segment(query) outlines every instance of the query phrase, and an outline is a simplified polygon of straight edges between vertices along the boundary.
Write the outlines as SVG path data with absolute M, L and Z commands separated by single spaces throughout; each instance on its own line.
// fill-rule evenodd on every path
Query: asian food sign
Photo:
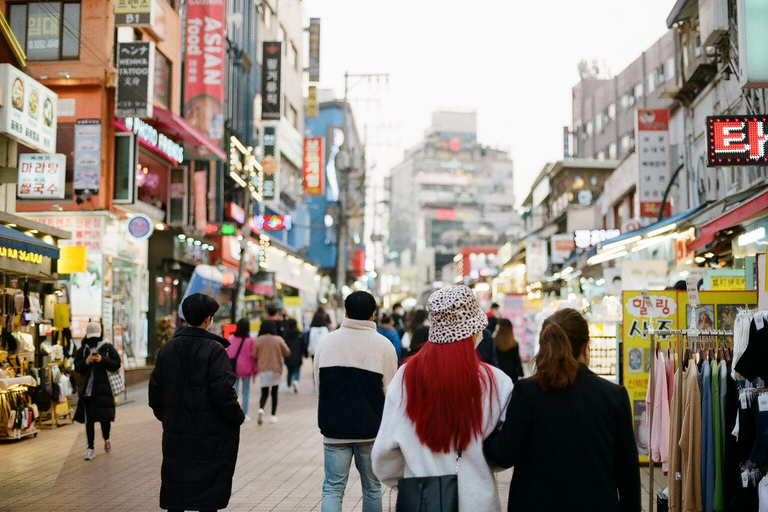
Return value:
M 21 143 L 39 152 L 46 153 L 54 153 L 56 148 L 57 124 L 57 95 L 52 91 L 30 77 L 8 64 L 0 64 L 0 83 L 2 84 L 3 106 L 0 110 L 0 132 Z
M 17 195 L 20 199 L 60 199 L 65 197 L 66 158 L 64 154 L 46 154 L 26 153 L 19 156 Z

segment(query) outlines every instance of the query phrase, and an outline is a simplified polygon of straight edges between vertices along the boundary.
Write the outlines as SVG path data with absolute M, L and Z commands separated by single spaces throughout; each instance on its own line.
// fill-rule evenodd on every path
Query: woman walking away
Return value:
M 430 320 L 429 341 L 399 369 L 387 392 L 382 422 L 373 449 L 373 467 L 375 475 L 386 485 L 399 487 L 397 510 L 415 510 L 408 488 L 410 478 L 458 475 L 458 510 L 462 512 L 477 511 L 489 512 L 501 510 L 493 474 L 483 454 L 482 442 L 497 428 L 512 391 L 512 382 L 504 373 L 480 361 L 475 349 L 487 321 L 471 290 L 464 286 L 453 286 L 433 293 L 428 302 Z M 415 503 L 420 503 L 419 496 L 415 496 Z
M 428 314 L 426 310 L 419 309 L 412 312 L 408 326 L 401 340 L 402 349 L 407 352 L 411 352 L 411 347 L 414 335 L 416 331 L 428 324 Z
M 234 362 L 234 369 L 237 379 L 235 383 L 235 389 L 238 394 L 245 417 L 245 421 L 252 421 L 248 415 L 250 394 L 250 386 L 251 378 L 258 374 L 258 366 L 256 360 L 252 357 L 253 347 L 253 340 L 250 336 L 250 324 L 249 320 L 244 318 L 238 321 L 235 332 L 229 338 L 230 346 L 225 349 L 230 360 Z
M 402 358 L 402 350 L 400 338 L 394 325 L 394 321 L 392 317 L 385 313 L 380 316 L 380 318 L 377 329 L 377 332 L 387 338 L 394 346 L 397 355 L 398 363 Z
M 283 338 L 277 335 L 277 323 L 267 320 L 262 323 L 259 334 L 254 342 L 253 357 L 257 362 L 259 369 L 259 384 L 261 388 L 261 396 L 257 419 L 259 426 L 263 423 L 264 408 L 271 392 L 272 399 L 271 418 L 272 423 L 278 423 L 276 415 L 278 400 L 278 388 L 281 377 L 284 357 L 291 353 Z
M 81 347 L 75 354 L 75 370 L 82 375 L 78 402 L 74 420 L 85 424 L 87 440 L 87 450 L 84 458 L 88 461 L 95 459 L 94 445 L 95 439 L 95 423 L 99 421 L 105 445 L 105 451 L 110 454 L 112 447 L 110 436 L 111 422 L 115 420 L 115 404 L 108 373 L 116 371 L 121 367 L 120 357 L 113 345 L 102 338 L 102 329 L 100 324 L 91 321 L 86 328 L 86 334 Z
M 512 379 L 513 383 L 517 383 L 520 378 L 524 377 L 524 372 L 520 355 L 518 342 L 515 338 L 512 324 L 510 320 L 506 319 L 500 319 L 497 332 L 493 339 L 500 369 Z
M 293 389 L 294 393 L 298 393 L 299 389 L 299 378 L 303 357 L 307 357 L 307 350 L 304 344 L 303 333 L 299 331 L 297 321 L 293 318 L 289 318 L 287 322 L 287 328 L 285 334 L 285 341 L 290 350 L 290 354 L 284 359 L 287 370 L 287 381 L 288 387 Z
M 313 316 L 310 326 L 308 348 L 308 354 L 314 359 L 314 357 L 318 344 L 323 337 L 330 332 L 329 330 L 330 318 L 322 307 L 320 307 Z
M 515 387 L 502 429 L 485 442 L 485 452 L 490 462 L 503 467 L 514 467 L 507 511 L 564 510 L 575 512 L 641 512 L 641 498 L 638 456 L 627 390 L 601 378 L 588 369 L 589 332 L 587 322 L 577 310 L 563 308 L 544 321 L 540 338 L 540 350 L 535 360 L 536 372 L 532 378 L 521 379 Z

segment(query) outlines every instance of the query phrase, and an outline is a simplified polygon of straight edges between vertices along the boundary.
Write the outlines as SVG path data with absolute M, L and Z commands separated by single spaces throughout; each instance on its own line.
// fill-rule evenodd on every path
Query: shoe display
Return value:
M 258 425 L 262 425 L 263 421 L 264 410 L 260 408 L 258 411 L 257 417 L 257 421 Z
M 110 453 L 112 449 L 112 447 L 111 440 L 106 440 L 105 443 L 105 451 L 106 453 Z
M 94 450 L 90 449 L 89 448 L 86 452 L 84 459 L 84 460 L 89 461 L 94 459 L 95 458 L 95 454 Z
M 274 424 L 275 423 L 277 423 L 279 421 L 277 417 L 273 415 L 270 419 L 270 422 Z

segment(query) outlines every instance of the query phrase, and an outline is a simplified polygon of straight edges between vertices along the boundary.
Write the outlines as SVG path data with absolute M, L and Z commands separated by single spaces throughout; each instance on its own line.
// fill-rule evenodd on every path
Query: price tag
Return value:
M 765 325 L 765 320 L 763 314 L 764 313 L 758 312 L 755 316 L 754 318 L 756 326 L 756 329 L 759 330 L 763 329 Z
M 749 486 L 749 472 L 747 471 L 743 471 L 741 475 L 742 484 L 743 488 L 748 488 Z
M 676 481 L 680 481 L 682 480 L 682 476 L 681 472 L 676 472 L 675 475 L 675 479 Z
M 768 411 L 768 394 L 761 394 L 758 398 L 758 411 L 760 412 L 764 412 Z
M 746 394 L 744 393 L 743 392 L 740 396 L 741 408 L 743 409 L 747 409 L 748 407 L 748 399 Z
M 699 295 L 698 284 L 699 279 L 695 276 L 688 276 L 686 279 L 686 284 L 688 296 L 688 301 L 690 306 L 693 307 L 700 305 L 699 299 Z

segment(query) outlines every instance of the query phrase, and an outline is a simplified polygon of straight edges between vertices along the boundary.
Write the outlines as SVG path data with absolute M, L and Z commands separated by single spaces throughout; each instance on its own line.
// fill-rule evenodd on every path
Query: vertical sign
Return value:
M 319 196 L 323 195 L 324 188 L 323 155 L 323 137 L 304 138 L 303 180 L 303 190 L 305 195 L 310 196 Z
M 529 284 L 538 281 L 542 281 L 546 276 L 546 272 L 548 265 L 547 243 L 544 240 L 536 239 L 525 242 L 526 254 L 525 258 L 526 262 L 526 277 Z
M 65 198 L 66 158 L 64 154 L 46 154 L 26 153 L 19 156 L 17 196 L 23 199 L 29 198 L 48 199 Z
M 261 164 L 263 169 L 262 192 L 262 198 L 266 201 L 275 200 L 277 196 L 276 186 L 277 160 L 276 143 L 277 145 L 276 128 L 274 125 L 268 125 L 263 127 L 263 159 Z
M 308 69 L 309 79 L 310 82 L 318 82 L 320 78 L 320 18 L 310 18 L 309 37 L 309 65 Z
M 568 126 L 563 126 L 563 146 L 564 152 L 563 157 L 566 159 L 570 158 L 570 138 L 569 140 L 570 134 Z
M 150 26 L 152 21 L 152 0 L 115 0 L 114 15 L 115 13 L 115 26 L 132 26 L 136 27 L 143 26 Z
M 204 231 L 207 221 L 207 203 L 208 199 L 207 186 L 207 170 L 199 170 L 194 173 L 194 220 L 195 228 L 200 231 Z
M 115 107 L 115 117 L 137 117 L 148 118 L 153 116 L 153 97 L 154 55 L 155 47 L 153 42 L 120 42 L 117 49 L 117 81 Z
M 638 109 L 636 113 L 637 149 L 639 168 L 638 191 L 640 202 L 640 217 L 658 217 L 661 206 L 661 202 L 669 182 L 669 154 L 668 147 L 669 125 L 669 109 Z
M 223 104 L 224 96 L 225 18 L 225 0 L 187 0 L 187 8 L 185 60 L 185 76 L 184 103 L 185 119 L 198 131 L 218 146 L 224 134 Z
M 317 94 L 317 90 L 316 86 L 309 86 L 307 99 L 306 106 L 306 118 L 316 118 L 318 114 Z
M 263 42 L 263 49 L 262 93 L 262 111 L 261 116 L 262 120 L 280 120 L 281 116 L 281 68 L 282 42 Z
M 74 153 L 74 167 L 73 186 L 76 193 L 96 193 L 99 189 L 101 154 L 101 121 L 97 119 L 78 119 L 75 125 L 74 142 L 75 146 Z

